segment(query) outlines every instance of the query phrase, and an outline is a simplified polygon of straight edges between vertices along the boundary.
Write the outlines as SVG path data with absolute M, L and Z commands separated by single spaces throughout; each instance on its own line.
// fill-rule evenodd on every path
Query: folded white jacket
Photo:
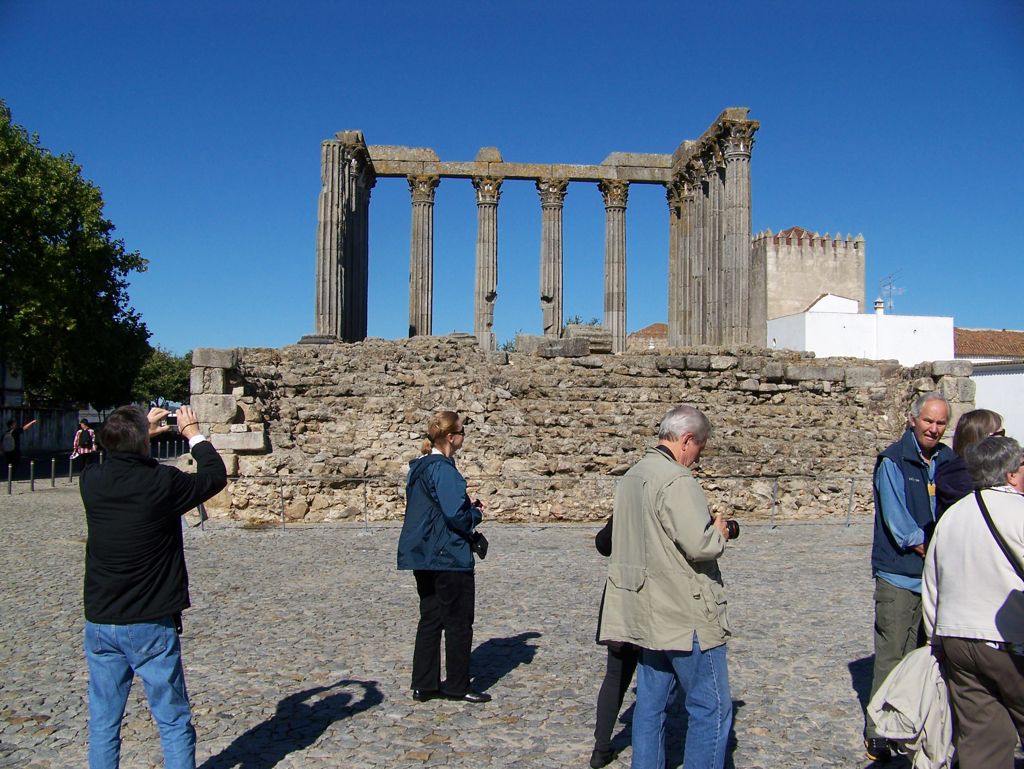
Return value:
M 867 711 L 880 736 L 898 741 L 908 754 L 912 754 L 913 769 L 947 769 L 951 764 L 954 751 L 952 740 L 952 722 L 948 700 L 947 686 L 929 645 L 912 651 L 892 670 L 868 705 Z

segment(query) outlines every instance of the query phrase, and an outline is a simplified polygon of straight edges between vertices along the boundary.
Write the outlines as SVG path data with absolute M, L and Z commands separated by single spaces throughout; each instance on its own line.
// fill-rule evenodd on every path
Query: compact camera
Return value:
M 729 539 L 734 540 L 738 538 L 740 533 L 740 524 L 735 520 L 726 520 L 725 522 L 728 532 Z

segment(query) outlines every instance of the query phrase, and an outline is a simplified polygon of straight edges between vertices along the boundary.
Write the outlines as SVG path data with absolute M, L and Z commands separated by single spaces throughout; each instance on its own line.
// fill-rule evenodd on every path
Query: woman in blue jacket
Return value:
M 475 526 L 481 521 L 483 505 L 479 500 L 471 501 L 466 492 L 466 482 L 455 466 L 454 457 L 465 441 L 465 428 L 458 414 L 451 411 L 439 411 L 432 416 L 427 427 L 427 437 L 421 448 L 423 456 L 411 461 L 407 479 L 405 516 L 398 547 L 398 569 L 413 570 L 416 581 L 420 613 L 414 648 L 412 678 L 413 699 L 422 702 L 440 697 L 482 704 L 492 699 L 488 694 L 471 690 L 469 669 L 475 601 L 474 561 L 471 547 Z M 445 639 L 446 682 L 442 688 L 440 679 L 440 643 L 443 630 Z

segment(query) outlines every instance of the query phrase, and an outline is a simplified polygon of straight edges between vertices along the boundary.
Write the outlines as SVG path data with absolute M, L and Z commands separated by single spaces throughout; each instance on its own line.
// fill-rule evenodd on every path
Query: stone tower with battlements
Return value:
M 865 309 L 865 242 L 862 234 L 855 237 L 813 233 L 799 227 L 792 227 L 773 234 L 769 229 L 754 236 L 752 247 L 753 285 L 758 287 L 757 296 L 750 297 L 753 305 L 764 303 L 764 316 L 770 319 L 803 312 L 823 294 L 829 293 L 857 300 L 859 313 Z

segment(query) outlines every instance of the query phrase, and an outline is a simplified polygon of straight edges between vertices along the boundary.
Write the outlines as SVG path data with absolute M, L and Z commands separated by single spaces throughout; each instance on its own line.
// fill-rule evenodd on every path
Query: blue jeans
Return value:
M 166 769 L 195 769 L 195 751 L 196 737 L 186 690 L 178 637 L 172 616 L 151 622 L 117 625 L 96 624 L 86 621 L 84 633 L 84 650 L 89 669 L 89 769 L 118 769 L 121 743 L 120 729 L 134 673 L 142 679 L 152 715 L 158 725 Z
M 721 645 L 706 651 L 701 651 L 695 634 L 692 651 L 665 651 L 642 649 L 637 675 L 637 691 L 632 728 L 632 769 L 665 769 L 665 732 L 666 710 L 675 694 L 677 684 L 684 696 L 688 720 L 684 758 L 685 769 L 722 769 L 732 721 L 733 711 L 727 672 L 726 645 Z

